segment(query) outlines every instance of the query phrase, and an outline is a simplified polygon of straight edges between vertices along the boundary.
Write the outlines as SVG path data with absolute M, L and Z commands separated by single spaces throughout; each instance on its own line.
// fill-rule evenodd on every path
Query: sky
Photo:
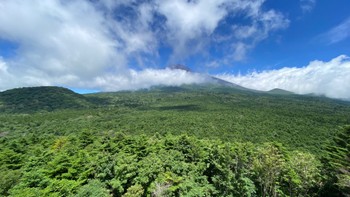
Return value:
M 0 91 L 19 87 L 52 85 L 65 87 L 81 92 L 132 90 L 158 85 L 176 85 L 205 82 L 208 74 L 246 87 L 261 90 L 268 90 L 279 88 L 301 94 L 315 93 L 333 98 L 350 99 L 350 23 L 350 0 L 290 0 L 140 0 L 0 0 Z M 173 64 L 182 64 L 190 68 L 193 72 L 168 69 Z

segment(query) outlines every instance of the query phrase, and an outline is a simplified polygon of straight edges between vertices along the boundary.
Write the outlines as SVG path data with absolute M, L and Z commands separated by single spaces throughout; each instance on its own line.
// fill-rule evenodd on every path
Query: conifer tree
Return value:
M 329 146 L 327 149 L 328 154 L 328 158 L 327 158 L 329 166 L 332 172 L 331 175 L 335 178 L 336 182 L 336 186 L 337 186 L 344 196 L 350 196 L 350 126 L 345 126 L 338 135 L 334 138 L 335 144 L 334 146 Z

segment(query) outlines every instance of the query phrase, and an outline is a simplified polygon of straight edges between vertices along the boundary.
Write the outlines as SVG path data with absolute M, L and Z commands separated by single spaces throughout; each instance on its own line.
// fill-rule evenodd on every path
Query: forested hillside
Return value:
M 70 90 L 65 88 L 57 87 L 43 86 L 45 87 L 38 87 L 20 88 L 8 90 L 0 93 L 0 112 L 30 113 L 34 112 L 43 111 L 52 111 L 60 109 L 78 109 L 92 107 L 93 105 L 87 98 Z
M 350 106 L 348 102 L 319 97 L 297 95 L 280 90 L 268 92 L 259 92 L 216 84 L 188 85 L 177 87 L 155 87 L 146 90 L 80 95 L 67 90 L 53 87 L 46 87 L 11 90 L 0 93 L 1 108 L 0 121 L 0 195 L 9 196 L 340 196 L 345 195 L 349 187 L 349 127 L 344 127 L 350 124 Z

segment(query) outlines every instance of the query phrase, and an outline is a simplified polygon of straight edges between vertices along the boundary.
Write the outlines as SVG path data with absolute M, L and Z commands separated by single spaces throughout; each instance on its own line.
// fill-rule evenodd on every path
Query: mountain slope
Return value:
M 263 93 L 266 91 L 261 91 L 248 88 L 239 85 L 210 75 L 201 74 L 206 78 L 207 78 L 207 82 L 202 84 L 196 84 L 195 88 L 203 89 L 202 88 L 198 86 L 204 86 L 208 87 L 208 86 L 212 89 L 214 85 L 214 89 L 219 90 L 219 89 L 227 91 L 239 90 L 253 92 L 258 92 Z M 174 64 L 176 65 L 171 65 L 166 68 L 168 68 L 174 70 L 182 70 L 190 73 L 194 73 L 190 68 L 184 65 L 180 64 Z M 277 88 L 274 89 L 266 92 L 270 94 L 282 95 L 291 94 L 295 94 L 292 92 Z M 159 86 L 163 89 L 167 89 L 168 92 L 168 87 L 164 86 Z M 176 91 L 178 91 L 182 88 L 173 88 L 171 89 L 176 89 Z M 231 90 L 227 89 L 227 87 L 233 88 Z M 154 87 L 153 90 L 159 88 L 157 85 L 155 89 Z
M 87 98 L 68 89 L 59 87 L 42 86 L 44 87 L 34 87 L 18 88 L 5 91 L 0 93 L 0 112 L 22 112 L 24 113 L 40 111 L 51 111 L 61 109 L 76 109 L 81 108 L 92 107 L 93 105 Z
M 220 85 L 234 88 L 242 90 L 251 91 L 257 91 L 255 90 L 246 88 L 237 84 L 230 82 L 227 81 L 216 77 L 210 76 L 211 83 L 217 84 Z
M 276 88 L 274 89 L 273 89 L 269 91 L 267 91 L 267 93 L 281 95 L 291 95 L 295 93 L 289 91 L 277 88 Z

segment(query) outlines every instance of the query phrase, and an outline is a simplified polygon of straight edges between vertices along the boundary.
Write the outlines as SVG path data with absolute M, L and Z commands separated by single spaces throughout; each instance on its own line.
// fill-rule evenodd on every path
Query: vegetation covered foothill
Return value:
M 14 89 L 0 93 L 0 196 L 189 196 L 350 196 L 350 126 L 350 106 L 348 102 L 321 97 L 296 95 L 282 91 L 258 92 L 217 85 L 205 85 L 188 85 L 177 87 L 154 87 L 150 89 L 131 92 L 104 93 L 80 95 L 63 88 L 53 87 L 42 87 Z

